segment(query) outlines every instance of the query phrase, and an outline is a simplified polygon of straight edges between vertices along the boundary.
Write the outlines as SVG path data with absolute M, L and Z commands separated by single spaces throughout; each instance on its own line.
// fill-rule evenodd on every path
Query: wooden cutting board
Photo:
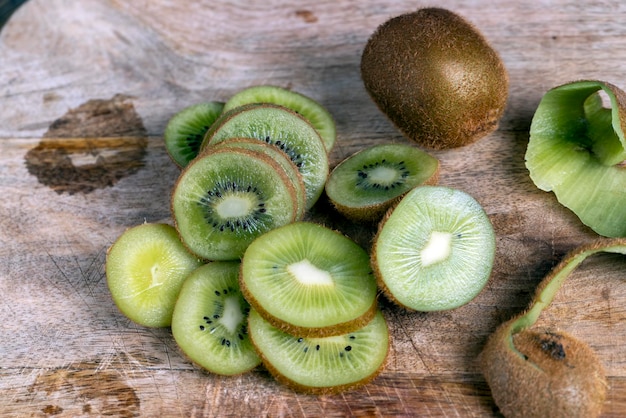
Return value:
M 550 194 L 538 190 L 530 180 L 523 161 L 531 118 L 540 98 L 548 88 L 576 79 L 595 77 L 625 88 L 626 58 L 625 4 L 619 0 L 581 2 L 576 0 L 496 2 L 483 0 L 443 2 L 442 6 L 458 12 L 478 26 L 500 53 L 510 73 L 510 100 L 499 130 L 475 144 L 461 149 L 432 152 L 442 163 L 440 184 L 470 192 L 485 208 L 497 232 L 497 256 L 491 280 L 476 300 L 456 310 L 438 313 L 411 313 L 381 302 L 393 339 L 387 368 L 373 383 L 357 390 L 334 396 L 308 396 L 295 393 L 275 383 L 262 368 L 238 377 L 219 377 L 200 370 L 182 357 L 168 329 L 148 329 L 129 322 L 114 308 L 103 275 L 106 250 L 125 228 L 144 222 L 170 222 L 169 194 L 179 172 L 166 155 L 161 136 L 169 117 L 185 106 L 205 100 L 223 100 L 244 87 L 264 82 L 284 86 L 311 96 L 325 105 L 337 120 L 338 142 L 331 155 L 332 164 L 367 145 L 406 141 L 370 101 L 359 78 L 360 53 L 371 32 L 386 19 L 430 3 L 392 0 L 242 1 L 199 1 L 29 0 L 12 17 L 0 33 L 0 291 L 0 415 L 5 416 L 394 416 L 498 416 L 488 388 L 476 365 L 476 357 L 494 327 L 526 307 L 538 282 L 569 249 L 597 237 Z M 610 386 L 604 417 L 622 416 L 626 410 L 626 325 L 624 273 L 626 259 L 616 255 L 597 255 L 585 262 L 568 280 L 549 310 L 541 316 L 541 325 L 563 329 L 590 343 L 606 367 Z M 375 228 L 346 222 L 322 199 L 307 218 L 342 230 L 367 249 Z

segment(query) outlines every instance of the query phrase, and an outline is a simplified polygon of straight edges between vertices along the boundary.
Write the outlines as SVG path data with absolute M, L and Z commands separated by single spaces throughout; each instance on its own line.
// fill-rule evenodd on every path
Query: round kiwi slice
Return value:
M 383 368 L 387 357 L 389 345 L 389 334 L 387 324 L 381 312 L 377 311 L 372 320 L 361 328 L 346 334 L 322 338 L 312 338 L 289 334 L 275 327 L 261 316 L 256 310 L 251 309 L 248 319 L 249 335 L 262 360 L 264 365 L 277 380 L 298 391 L 315 394 L 331 394 L 361 386 L 373 380 Z
M 346 236 L 321 225 L 309 222 L 296 222 L 273 230 L 257 238 L 247 249 L 242 260 L 240 283 L 244 296 L 255 309 L 276 327 L 303 336 L 326 336 L 340 334 L 354 330 L 370 320 L 375 313 L 377 289 L 366 251 Z
M 525 155 L 526 163 L 531 179 L 540 190 L 553 192 L 559 203 L 574 212 L 583 223 L 600 235 L 608 237 L 626 237 L 626 194 L 626 171 L 624 167 L 626 156 L 626 93 L 612 84 L 594 80 L 582 80 L 564 84 L 548 91 L 542 98 L 533 117 L 530 129 L 530 137 Z M 601 93 L 607 97 L 610 108 L 604 106 Z
M 184 244 L 194 253 L 208 260 L 232 260 L 240 258 L 249 244 L 258 236 L 274 228 L 295 221 L 297 214 L 297 203 L 293 185 L 275 161 L 265 154 L 242 149 L 231 149 L 223 148 L 210 150 L 192 161 L 181 173 L 174 188 L 171 200 L 172 212 L 176 227 Z
M 230 138 L 212 146 L 218 149 L 221 147 L 229 147 L 239 149 L 247 149 L 252 151 L 264 153 L 274 159 L 292 182 L 296 193 L 297 203 L 297 213 L 296 220 L 300 220 L 304 217 L 306 210 L 306 191 L 302 177 L 298 169 L 285 153 L 270 144 L 250 138 Z
M 439 161 L 427 153 L 413 146 L 401 144 L 381 144 L 366 148 L 348 157 L 333 169 L 326 184 L 325 189 L 328 198 L 338 211 L 348 218 L 357 221 L 372 221 L 379 220 L 387 209 L 407 192 L 418 185 L 437 183 L 439 170 Z
M 213 101 L 192 105 L 183 109 L 174 115 L 169 121 L 164 132 L 164 139 L 166 150 L 174 162 L 181 167 L 185 167 L 199 152 L 202 141 L 209 128 L 222 113 L 224 106 L 223 102 Z
M 203 141 L 202 150 L 209 146 L 230 138 L 239 137 L 246 137 L 264 141 L 276 147 L 288 155 L 297 167 L 302 175 L 306 190 L 307 202 L 307 209 L 311 208 L 318 199 L 322 192 L 329 173 L 329 165 L 328 156 L 321 138 L 318 133 L 308 121 L 301 116 L 286 107 L 270 104 L 248 104 L 224 113 L 208 132 Z
M 308 120 L 319 133 L 323 140 L 327 152 L 331 152 L 336 140 L 336 128 L 334 120 L 331 114 L 318 102 L 300 93 L 277 86 L 271 85 L 260 85 L 247 88 L 240 91 L 231 97 L 226 103 L 224 108 L 224 112 L 246 104 L 255 103 L 272 103 L 286 107 L 298 113 Z
M 184 282 L 173 312 L 171 328 L 174 339 L 180 348 L 190 360 L 211 372 L 223 375 L 236 375 L 250 370 L 259 365 L 261 361 L 250 341 L 247 331 L 247 319 L 249 308 L 239 289 L 238 278 L 240 263 L 236 261 L 215 261 L 204 265 L 193 271 Z
M 476 28 L 460 16 L 448 10 L 440 8 L 423 8 L 414 12 L 403 14 L 390 19 L 378 27 L 367 42 L 361 57 L 361 74 L 364 85 L 372 99 L 385 115 L 409 138 L 426 147 L 437 149 L 458 147 L 470 144 L 496 130 L 504 112 L 508 95 L 508 74 L 499 55 Z
M 492 225 L 483 209 L 473 197 L 462 191 L 440 186 L 418 186 L 404 196 L 395 208 L 389 211 L 380 223 L 371 254 L 372 265 L 380 286 L 388 297 L 400 305 L 412 310 L 433 311 L 453 309 L 470 301 L 483 289 L 491 274 L 495 253 L 495 235 Z
M 105 267 L 107 284 L 114 302 L 122 313 L 137 324 L 150 327 L 165 327 L 170 325 L 176 299 L 186 276 L 202 264 L 201 260 L 187 251 L 173 226 L 167 224 L 145 223 L 128 229 L 120 235 L 107 252 Z

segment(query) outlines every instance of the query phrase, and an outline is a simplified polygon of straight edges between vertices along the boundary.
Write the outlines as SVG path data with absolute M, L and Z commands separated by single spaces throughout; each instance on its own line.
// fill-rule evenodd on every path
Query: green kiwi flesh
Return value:
M 185 355 L 192 361 L 210 372 L 223 375 L 234 375 L 246 372 L 256 367 L 261 361 L 250 341 L 247 331 L 247 319 L 249 308 L 239 289 L 238 278 L 240 263 L 236 261 L 215 261 L 204 265 L 193 271 L 184 282 L 174 309 L 171 328 L 174 339 Z
M 250 242 L 267 231 L 294 221 L 297 215 L 297 205 L 295 193 L 291 182 L 273 159 L 264 154 L 242 149 L 216 149 L 204 153 L 190 163 L 181 173 L 175 185 L 171 199 L 172 212 L 176 227 L 184 244 L 194 253 L 207 260 L 231 260 L 240 259 Z
M 201 151 L 210 146 L 230 138 L 241 137 L 253 138 L 270 144 L 287 154 L 298 168 L 305 184 L 307 200 L 307 209 L 311 208 L 318 199 L 322 192 L 329 173 L 329 163 L 327 154 L 321 137 L 311 124 L 301 116 L 286 107 L 270 104 L 248 104 L 236 108 L 223 114 L 208 132 L 203 141 Z
M 270 144 L 250 138 L 230 138 L 212 146 L 212 148 L 218 149 L 223 147 L 239 149 L 245 149 L 257 152 L 261 152 L 266 154 L 275 160 L 291 181 L 296 192 L 297 204 L 297 215 L 295 220 L 303 220 L 306 210 L 306 191 L 302 177 L 298 169 L 285 153 Z
M 222 113 L 224 106 L 223 102 L 212 101 L 208 102 L 200 103 L 189 106 L 176 113 L 169 121 L 164 132 L 164 141 L 166 149 L 172 160 L 180 167 L 184 167 L 194 158 L 198 155 L 203 138 L 205 134 Z
M 626 188 L 626 173 L 623 162 L 626 157 L 626 94 L 620 89 L 606 82 L 591 80 L 583 80 L 565 84 L 552 89 L 543 96 L 534 114 L 530 130 L 530 137 L 525 155 L 526 165 L 533 183 L 541 190 L 554 193 L 559 203 L 571 210 L 582 222 L 598 234 L 607 237 L 626 237 L 626 196 L 623 192 Z M 611 109 L 603 107 L 600 92 L 606 93 L 611 103 Z
M 331 152 L 336 140 L 336 129 L 334 120 L 330 113 L 319 103 L 311 98 L 300 93 L 277 86 L 271 85 L 258 85 L 243 89 L 232 96 L 226 103 L 224 108 L 224 112 L 251 103 L 270 103 L 280 105 L 288 108 L 301 115 L 310 122 L 319 133 L 323 140 L 327 152 Z
M 441 186 L 418 186 L 406 194 L 398 204 L 387 213 L 379 225 L 371 253 L 372 265 L 380 287 L 391 300 L 411 310 L 424 311 L 450 310 L 465 304 L 474 298 L 485 286 L 491 274 L 495 253 L 495 233 L 487 215 L 475 199 L 463 191 Z
M 322 338 L 312 338 L 289 334 L 275 327 L 267 321 L 253 308 L 248 316 L 249 335 L 262 360 L 264 365 L 277 380 L 298 391 L 315 394 L 330 394 L 351 389 L 364 385 L 374 379 L 384 366 L 387 357 L 389 345 L 389 334 L 386 322 L 381 312 L 377 311 L 372 320 L 362 327 L 352 332 L 341 335 Z
M 325 187 L 326 194 L 337 210 L 348 218 L 355 221 L 370 221 L 379 220 L 387 209 L 412 188 L 424 184 L 437 184 L 439 168 L 439 162 L 436 158 L 414 146 L 399 144 L 381 144 L 366 148 L 346 158 L 332 170 Z
M 187 275 L 201 265 L 202 261 L 187 251 L 180 240 L 175 228 L 168 224 L 146 223 L 128 229 L 120 235 L 107 252 L 105 267 L 107 284 L 113 300 L 120 311 L 127 317 L 138 324 L 149 327 L 166 327 L 170 325 L 176 299 Z
M 476 28 L 457 14 L 441 8 L 424 8 L 413 12 L 394 17 L 378 27 L 367 42 L 361 57 L 361 75 L 365 88 L 380 110 L 408 137 L 424 147 L 439 149 L 460 147 L 474 142 L 495 130 L 504 111 L 508 94 L 508 74 L 498 54 Z
M 369 257 L 366 251 L 348 237 L 321 225 L 309 222 L 295 222 L 268 232 L 251 243 L 243 256 L 240 277 L 240 284 L 243 294 L 249 302 L 265 319 L 286 332 L 318 337 L 340 334 L 354 330 L 370 320 L 376 311 L 377 286 L 369 264 Z

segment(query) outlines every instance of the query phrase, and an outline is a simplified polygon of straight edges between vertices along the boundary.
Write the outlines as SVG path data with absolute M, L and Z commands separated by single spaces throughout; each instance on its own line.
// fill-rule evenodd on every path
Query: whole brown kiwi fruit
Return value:
M 403 134 L 425 147 L 433 149 L 454 148 L 470 144 L 496 130 L 505 108 L 508 95 L 508 73 L 499 55 L 476 28 L 457 14 L 443 8 L 423 8 L 411 13 L 396 16 L 379 26 L 367 42 L 361 57 L 361 76 L 366 89 L 375 103 Z

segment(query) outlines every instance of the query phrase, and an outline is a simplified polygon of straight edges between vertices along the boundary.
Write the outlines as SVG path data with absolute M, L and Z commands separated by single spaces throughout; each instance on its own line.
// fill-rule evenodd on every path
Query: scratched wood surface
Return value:
M 500 53 L 510 73 L 510 99 L 499 130 L 470 147 L 432 153 L 442 160 L 441 184 L 468 191 L 484 206 L 497 232 L 497 256 L 492 276 L 484 291 L 472 303 L 451 312 L 410 313 L 380 301 L 391 330 L 392 342 L 388 366 L 374 382 L 360 389 L 335 396 L 308 396 L 294 393 L 275 383 L 262 368 L 238 377 L 218 377 L 189 364 L 177 348 L 168 329 L 147 329 L 129 322 L 115 309 L 107 289 L 103 267 L 106 249 L 125 228 L 146 221 L 170 222 L 169 194 L 178 172 L 166 155 L 161 136 L 168 119 L 184 106 L 206 100 L 224 100 L 243 87 L 267 82 L 291 88 L 319 100 L 336 118 L 339 140 L 331 155 L 332 164 L 367 144 L 405 141 L 367 97 L 359 77 L 360 53 L 370 33 L 387 18 L 430 4 L 424 1 L 362 0 L 266 1 L 30 0 L 13 15 L 0 33 L 0 316 L 0 416 L 415 416 L 499 416 L 475 361 L 488 335 L 500 323 L 524 308 L 541 277 L 571 248 L 596 237 L 550 195 L 534 188 L 523 163 L 530 121 L 543 92 L 556 85 L 580 78 L 597 78 L 626 88 L 626 3 L 619 1 L 443 1 L 438 4 L 461 14 L 477 25 Z M 624 257 L 600 254 L 586 261 L 570 278 L 540 323 L 571 332 L 595 348 L 608 373 L 610 386 L 604 417 L 622 416 L 626 410 L 626 342 Z M 368 248 L 374 228 L 345 222 L 321 199 L 308 218 L 340 229 Z

